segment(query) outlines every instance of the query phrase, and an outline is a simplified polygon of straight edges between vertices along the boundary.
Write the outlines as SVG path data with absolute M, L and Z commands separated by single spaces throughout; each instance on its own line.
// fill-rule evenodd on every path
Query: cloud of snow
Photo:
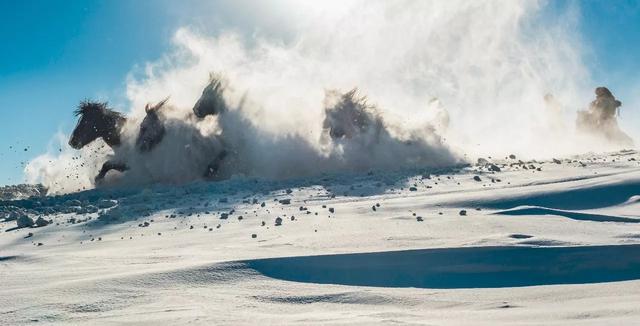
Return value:
M 545 1 L 375 1 L 307 2 L 282 0 L 274 2 L 287 8 L 284 21 L 290 23 L 292 39 L 280 40 L 231 32 L 203 33 L 185 26 L 175 32 L 172 51 L 128 77 L 127 95 L 131 103 L 129 129 L 132 134 L 144 113 L 144 105 L 171 95 L 169 116 L 188 121 L 188 115 L 212 72 L 222 75 L 228 83 L 225 97 L 232 111 L 227 121 L 191 122 L 203 135 L 224 125 L 224 132 L 244 145 L 237 173 L 268 177 L 301 175 L 339 169 L 357 169 L 420 166 L 441 166 L 458 162 L 460 157 L 484 155 L 544 157 L 597 149 L 573 133 L 576 109 L 585 107 L 592 98 L 592 86 L 581 56 L 583 50 L 578 37 L 571 32 L 577 21 L 570 11 L 551 18 L 541 16 Z M 391 138 L 378 144 L 376 148 L 351 144 L 325 144 L 321 141 L 325 96 L 329 90 L 348 91 L 356 86 L 380 112 Z M 26 167 L 30 180 L 58 183 L 65 173 L 43 168 L 43 160 L 67 162 L 64 154 L 56 157 L 42 156 Z M 151 180 L 166 181 L 166 175 L 195 167 L 178 162 L 163 166 L 161 173 L 146 165 L 156 176 Z M 423 155 L 418 162 L 405 160 L 413 154 L 402 149 L 403 142 L 411 139 L 423 141 Z M 170 162 L 178 156 L 169 149 L 153 157 L 154 162 Z M 130 161 L 141 162 L 148 158 L 131 153 Z M 553 102 L 544 99 L 548 93 L 553 94 Z M 185 141 L 179 134 L 172 142 Z M 92 186 L 91 181 L 82 183 L 83 188 Z

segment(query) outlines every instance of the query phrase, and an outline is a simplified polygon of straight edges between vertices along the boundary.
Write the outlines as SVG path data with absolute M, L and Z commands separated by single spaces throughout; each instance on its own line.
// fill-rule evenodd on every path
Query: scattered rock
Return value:
M 50 222 L 41 217 L 37 217 L 39 218 L 35 221 L 35 225 L 38 227 L 42 227 L 46 226 L 51 223 Z
M 496 172 L 500 172 L 501 170 L 501 168 L 494 164 L 490 164 L 487 166 L 490 171 Z
M 221 219 L 227 219 L 229 216 L 229 214 L 227 213 L 221 213 L 220 218 Z
M 417 216 L 416 219 L 418 222 L 422 222 L 423 220 L 424 219 L 420 216 Z
M 98 201 L 96 204 L 97 207 L 101 209 L 106 209 L 114 207 L 117 205 L 117 201 L 113 200 L 103 200 L 105 199 Z
M 460 216 L 465 216 L 467 215 L 467 211 L 465 210 L 461 210 L 459 213 Z
M 16 221 L 18 229 L 19 228 L 32 227 L 34 224 L 34 222 L 32 218 L 28 216 L 23 215 L 23 216 L 18 217 Z
M 335 209 L 332 207 L 331 207 L 327 210 L 329 210 L 329 212 L 333 214 L 334 212 L 335 214 Z
M 516 159 L 516 156 L 514 154 L 510 154 L 509 157 L 511 159 Z
M 478 182 L 481 182 L 481 178 L 477 175 L 473 177 L 473 181 L 474 180 Z
M 282 220 L 283 222 L 282 218 L 278 217 L 275 220 L 275 226 L 281 226 L 282 224 Z
M 278 203 L 285 205 L 289 205 L 291 203 L 291 199 L 283 199 L 278 201 L 280 202 Z
M 410 191 L 414 192 L 417 191 L 417 188 L 412 186 L 412 187 L 409 188 L 409 192 Z
M 257 238 L 257 234 L 253 234 L 250 236 L 254 239 Z
M 553 158 L 553 162 L 557 164 L 561 164 L 562 162 L 560 160 Z

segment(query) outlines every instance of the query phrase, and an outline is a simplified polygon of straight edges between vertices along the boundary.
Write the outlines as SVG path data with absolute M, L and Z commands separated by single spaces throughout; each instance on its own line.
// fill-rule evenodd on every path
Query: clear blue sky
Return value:
M 213 32 L 217 29 L 230 27 L 243 32 L 251 32 L 259 25 L 279 33 L 277 12 L 266 16 L 260 15 L 262 2 L 245 0 L 203 1 L 137 0 L 82 1 L 74 0 L 54 1 L 31 0 L 27 1 L 0 1 L 0 185 L 22 182 L 23 163 L 45 151 L 51 137 L 59 130 L 69 133 L 75 122 L 71 112 L 80 100 L 86 98 L 109 99 L 113 104 L 124 103 L 125 76 L 137 65 L 158 59 L 167 50 L 174 31 L 179 26 L 190 25 Z M 627 92 L 636 91 L 624 86 L 632 82 L 640 86 L 640 1 L 596 0 L 579 1 L 552 1 L 548 9 L 554 11 L 576 2 L 581 12 L 580 34 L 592 47 L 593 76 L 596 81 Z

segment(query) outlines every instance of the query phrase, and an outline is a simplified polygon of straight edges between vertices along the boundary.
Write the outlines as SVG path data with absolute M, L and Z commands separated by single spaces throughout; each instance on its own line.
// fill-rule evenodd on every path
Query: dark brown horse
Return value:
M 75 149 L 80 149 L 98 139 L 102 138 L 111 148 L 115 148 L 121 145 L 121 133 L 127 119 L 120 113 L 108 108 L 107 102 L 82 101 L 75 113 L 79 119 L 69 141 L 69 145 Z M 95 180 L 100 181 L 106 174 L 110 170 L 114 169 L 122 172 L 128 169 L 125 163 L 110 161 L 105 162 Z

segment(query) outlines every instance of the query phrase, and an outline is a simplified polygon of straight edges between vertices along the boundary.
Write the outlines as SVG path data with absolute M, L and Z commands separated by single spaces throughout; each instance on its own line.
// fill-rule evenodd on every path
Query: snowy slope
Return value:
M 156 186 L 151 188 L 94 190 L 65 196 L 0 202 L 5 219 L 18 215 L 42 216 L 53 223 L 44 227 L 15 229 L 16 221 L 0 222 L 0 319 L 3 324 L 118 324 L 122 323 L 159 324 L 368 324 L 375 323 L 440 324 L 631 324 L 640 318 L 640 154 L 628 151 L 604 155 L 587 155 L 546 162 L 523 162 L 507 158 L 473 166 L 436 171 L 404 171 L 325 175 L 313 178 L 284 181 L 270 181 L 239 178 L 219 183 L 199 183 L 181 187 Z

